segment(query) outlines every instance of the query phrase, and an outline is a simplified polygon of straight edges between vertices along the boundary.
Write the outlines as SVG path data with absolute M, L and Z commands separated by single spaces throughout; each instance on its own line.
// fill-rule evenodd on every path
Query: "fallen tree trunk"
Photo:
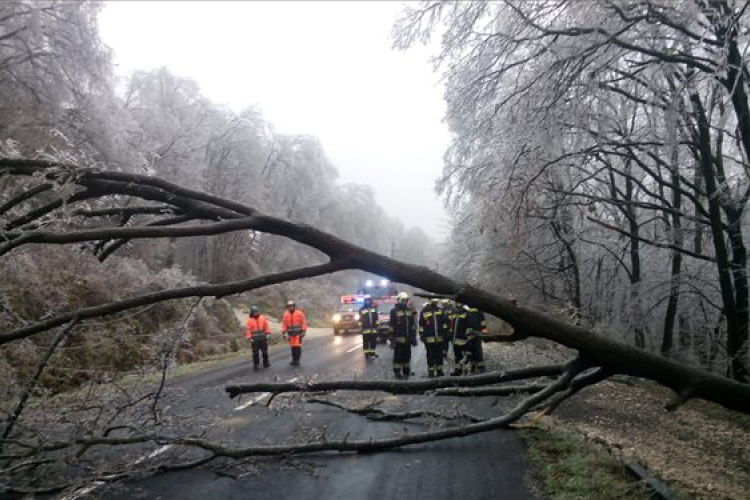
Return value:
M 414 381 L 384 380 L 363 380 L 341 381 L 236 384 L 225 386 L 225 390 L 232 399 L 241 394 L 260 392 L 266 392 L 274 395 L 289 392 L 319 392 L 343 390 L 370 391 L 380 391 L 395 394 L 422 394 L 426 392 L 447 388 L 464 387 L 474 387 L 544 376 L 555 376 L 563 373 L 566 364 L 557 364 L 544 366 L 526 368 L 503 373 L 499 372 L 492 372 L 479 375 L 459 377 L 446 377 Z
M 605 336 L 535 311 L 517 306 L 515 302 L 445 277 L 425 267 L 403 263 L 349 243 L 313 227 L 266 215 L 251 207 L 208 194 L 186 189 L 158 178 L 119 172 L 110 172 L 37 160 L 0 159 L 0 172 L 13 176 L 41 176 L 43 182 L 66 182 L 75 184 L 84 190 L 67 197 L 73 200 L 111 200 L 111 194 L 134 196 L 144 201 L 164 203 L 165 209 L 181 211 L 212 222 L 198 229 L 194 226 L 154 227 L 123 227 L 76 231 L 70 236 L 43 230 L 36 230 L 27 237 L 21 231 L 1 233 L 6 250 L 34 242 L 51 244 L 102 239 L 178 237 L 250 229 L 289 238 L 323 252 L 332 261 L 305 275 L 313 275 L 329 266 L 330 272 L 346 269 L 360 269 L 426 290 L 436 295 L 446 296 L 477 308 L 506 321 L 514 328 L 513 339 L 534 336 L 545 338 L 577 350 L 588 365 L 600 367 L 611 375 L 623 374 L 650 379 L 674 390 L 678 396 L 671 409 L 695 396 L 718 403 L 730 409 L 750 414 L 750 386 L 609 339 Z M 55 327 L 70 320 L 70 313 L 23 328 L 0 336 L 0 344 Z M 67 198 L 45 204 L 43 210 L 33 210 L 7 225 L 8 229 L 18 228 L 65 205 Z M 134 300 L 131 307 L 170 299 L 176 296 L 154 294 L 147 300 Z M 216 290 L 196 287 L 189 296 L 211 296 Z M 95 313 L 101 316 L 121 311 L 128 307 L 109 308 L 103 307 Z M 235 293 L 256 287 L 234 287 L 227 293 Z M 302 276 L 291 271 L 286 276 L 291 280 Z M 263 278 L 258 278 L 257 286 L 262 286 Z M 284 280 L 274 279 L 264 283 L 280 282 Z M 48 192 L 39 186 L 39 192 Z

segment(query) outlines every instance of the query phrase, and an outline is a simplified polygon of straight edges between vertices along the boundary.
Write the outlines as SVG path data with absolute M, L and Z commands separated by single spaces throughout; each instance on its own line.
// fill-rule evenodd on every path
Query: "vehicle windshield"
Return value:
M 351 304 L 341 304 L 338 310 L 338 312 L 358 312 L 361 307 L 362 307 L 361 304 L 353 303 Z

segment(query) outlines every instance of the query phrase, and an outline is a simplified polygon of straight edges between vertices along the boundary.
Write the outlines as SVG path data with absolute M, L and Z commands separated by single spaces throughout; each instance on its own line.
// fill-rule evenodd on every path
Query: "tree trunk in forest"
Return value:
M 742 350 L 747 341 L 748 326 L 747 317 L 747 304 L 748 296 L 745 270 L 735 268 L 740 263 L 746 266 L 746 254 L 743 242 L 733 240 L 741 236 L 739 221 L 729 221 L 728 231 L 732 231 L 733 245 L 737 246 L 731 267 L 730 265 L 724 232 L 724 227 L 721 213 L 720 194 L 717 183 L 710 137 L 710 126 L 700 97 L 694 93 L 690 97 L 695 115 L 698 137 L 698 154 L 709 205 L 710 221 L 714 245 L 721 292 L 727 324 L 727 354 L 732 378 L 744 382 L 750 381 L 744 362 Z M 741 278 L 740 286 L 744 289 L 736 296 L 735 284 L 732 278 Z M 745 301 L 742 305 L 736 304 L 737 297 Z M 745 277 L 743 286 L 742 277 Z
M 682 253 L 679 249 L 683 247 L 682 221 L 679 214 L 682 209 L 682 198 L 679 174 L 677 139 L 677 125 L 676 110 L 672 107 L 668 112 L 667 118 L 669 131 L 669 139 L 671 151 L 670 160 L 672 199 L 672 207 L 674 211 L 671 218 L 671 238 L 674 249 L 671 256 L 670 291 L 665 318 L 661 349 L 661 353 L 666 356 L 670 356 L 673 346 L 674 327 L 678 306 L 680 290 L 680 277 L 682 261 Z
M 625 212 L 629 227 L 629 231 L 632 236 L 629 242 L 629 252 L 631 264 L 630 283 L 630 293 L 632 317 L 633 317 L 634 345 L 642 350 L 646 347 L 640 290 L 641 282 L 640 241 L 638 238 L 639 230 L 636 209 L 631 203 L 627 203 Z M 626 202 L 632 202 L 634 199 L 634 184 L 631 178 L 632 174 L 629 161 L 626 166 Z

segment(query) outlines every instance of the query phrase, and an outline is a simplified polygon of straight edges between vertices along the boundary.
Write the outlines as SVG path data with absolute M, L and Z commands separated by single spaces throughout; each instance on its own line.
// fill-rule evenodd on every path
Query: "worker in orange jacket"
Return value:
M 253 357 L 254 371 L 259 371 L 260 354 L 262 353 L 264 368 L 271 366 L 268 359 L 268 338 L 271 333 L 267 318 L 259 313 L 259 308 L 256 306 L 251 306 L 250 313 L 247 321 L 247 325 L 246 337 L 252 342 L 252 353 Z
M 306 335 L 307 327 L 307 323 L 305 315 L 302 310 L 296 309 L 295 301 L 289 300 L 286 305 L 288 309 L 284 312 L 282 324 L 282 332 L 289 341 L 291 348 L 292 358 L 291 365 L 298 366 L 301 354 L 302 338 Z

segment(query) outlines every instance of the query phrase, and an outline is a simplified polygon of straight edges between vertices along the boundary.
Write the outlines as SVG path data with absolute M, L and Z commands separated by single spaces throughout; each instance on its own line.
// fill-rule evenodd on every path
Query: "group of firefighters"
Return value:
M 390 313 L 389 324 L 389 340 L 394 350 L 393 365 L 394 374 L 398 378 L 407 378 L 413 375 L 411 368 L 411 348 L 417 345 L 417 335 L 425 346 L 428 376 L 444 376 L 443 366 L 451 347 L 453 348 L 455 367 L 452 376 L 485 371 L 481 334 L 486 332 L 486 320 L 483 312 L 460 303 L 432 298 L 419 313 L 409 307 L 409 296 L 404 292 L 397 295 L 397 301 Z M 377 310 L 371 297 L 365 297 L 363 306 L 359 311 L 365 356 L 369 358 L 376 356 L 375 351 L 379 321 Z
M 412 376 L 411 365 L 411 348 L 417 345 L 417 336 L 422 342 L 426 349 L 428 377 L 444 376 L 443 364 L 452 346 L 454 355 L 455 367 L 452 376 L 485 371 L 481 334 L 486 332 L 486 320 L 483 312 L 463 304 L 446 300 L 431 299 L 419 313 L 409 307 L 409 295 L 403 292 L 398 294 L 396 302 L 390 313 L 389 324 L 389 341 L 393 349 L 393 368 L 395 376 L 400 379 Z M 282 335 L 289 341 L 292 357 L 291 365 L 297 366 L 300 362 L 302 340 L 307 332 L 307 321 L 303 310 L 297 309 L 294 301 L 288 301 L 282 320 Z M 264 368 L 270 366 L 268 358 L 268 337 L 271 333 L 268 321 L 256 306 L 252 306 L 247 323 L 247 337 L 252 343 L 254 370 L 260 370 L 260 358 L 262 354 Z M 364 355 L 368 360 L 377 357 L 376 347 L 380 322 L 376 305 L 371 297 L 366 296 L 359 312 L 359 325 L 362 331 Z

